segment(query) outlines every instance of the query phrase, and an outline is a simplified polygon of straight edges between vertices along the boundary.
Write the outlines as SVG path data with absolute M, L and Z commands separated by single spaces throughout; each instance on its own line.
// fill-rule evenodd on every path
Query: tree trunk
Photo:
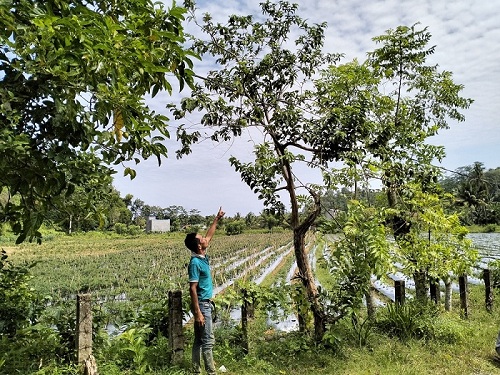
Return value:
M 421 271 L 415 271 L 414 273 L 415 291 L 417 300 L 424 301 L 426 301 L 428 297 L 427 292 L 427 276 L 426 271 L 425 271 L 419 270 Z
M 452 309 L 452 282 L 450 277 L 448 277 L 444 280 L 445 288 L 445 310 L 447 311 L 451 311 Z
M 305 231 L 301 230 L 301 228 L 296 228 L 294 231 L 294 245 L 295 255 L 297 262 L 297 266 L 299 270 L 299 275 L 305 288 L 306 288 L 308 300 L 311 305 L 311 309 L 314 319 L 314 333 L 316 341 L 321 341 L 324 335 L 326 328 L 326 316 L 322 305 L 319 300 L 319 295 L 305 249 Z
M 375 319 L 376 311 L 375 294 L 375 290 L 373 286 L 370 281 L 370 283 L 369 288 L 365 294 L 365 295 L 367 310 L 368 319 L 370 320 L 374 320 Z

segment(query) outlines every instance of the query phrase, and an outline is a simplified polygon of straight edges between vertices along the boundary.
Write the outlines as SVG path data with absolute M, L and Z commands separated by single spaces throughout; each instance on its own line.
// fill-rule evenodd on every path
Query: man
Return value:
M 196 374 L 201 374 L 201 359 L 202 355 L 207 374 L 212 375 L 216 373 L 212 350 L 215 341 L 212 326 L 212 306 L 211 302 L 213 287 L 209 260 L 206 251 L 215 232 L 218 221 L 225 215 L 221 207 L 213 221 L 204 237 L 196 233 L 191 233 L 186 236 L 185 241 L 185 245 L 192 252 L 188 270 L 190 287 L 191 307 L 194 318 L 194 330 L 195 336 L 192 351 L 193 372 Z

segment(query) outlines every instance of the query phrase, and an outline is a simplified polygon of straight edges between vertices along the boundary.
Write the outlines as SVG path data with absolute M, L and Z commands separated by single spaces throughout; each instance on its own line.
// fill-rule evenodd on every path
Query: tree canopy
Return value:
M 10 196 L 20 195 L 20 201 L 10 200 L 1 206 L 0 221 L 11 223 L 15 232 L 20 234 L 19 241 L 40 236 L 38 229 L 51 202 L 51 198 L 65 192 L 69 195 L 74 191 L 74 187 L 111 174 L 110 165 L 132 160 L 136 162 L 154 156 L 160 161 L 168 152 L 163 142 L 169 135 L 166 127 L 167 117 L 149 108 L 145 100 L 146 95 L 154 96 L 161 91 L 172 92 L 171 78 L 178 80 L 180 89 L 192 83 L 191 59 L 195 55 L 183 47 L 185 39 L 182 24 L 186 10 L 173 4 L 169 9 L 148 0 L 128 0 L 119 2 L 106 0 L 11 0 L 0 3 L 0 190 L 7 189 Z M 127 167 L 124 172 L 133 178 L 136 171 Z

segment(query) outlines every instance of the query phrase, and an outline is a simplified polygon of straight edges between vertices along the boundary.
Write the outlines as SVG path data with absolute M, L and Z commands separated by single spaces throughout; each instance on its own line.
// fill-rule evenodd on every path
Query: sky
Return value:
M 299 6 L 297 14 L 311 23 L 328 23 L 324 51 L 345 54 L 342 64 L 356 58 L 360 61 L 366 60 L 366 53 L 377 47 L 371 39 L 401 25 L 410 26 L 418 22 L 423 27 L 427 27 L 432 36 L 430 44 L 436 46 L 435 52 L 429 59 L 430 63 L 439 64 L 439 69 L 453 72 L 453 82 L 465 85 L 461 95 L 475 100 L 470 108 L 462 112 L 467 120 L 461 123 L 450 122 L 450 128 L 430 139 L 431 143 L 445 146 L 446 156 L 440 166 L 450 171 L 479 161 L 483 163 L 486 169 L 500 167 L 500 21 L 500 0 L 294 0 Z M 258 215 L 265 207 L 229 164 L 228 159 L 233 155 L 249 159 L 252 151 L 252 143 L 244 140 L 231 144 L 214 144 L 206 141 L 194 147 L 193 153 L 179 160 L 175 156 L 175 124 L 171 124 L 171 139 L 166 144 L 170 155 L 158 166 L 157 160 L 150 159 L 134 166 L 138 175 L 133 181 L 128 177 L 122 177 L 123 169 L 118 167 L 113 183 L 122 196 L 130 194 L 148 204 L 165 208 L 174 205 L 183 207 L 187 210 L 197 210 L 203 215 L 215 214 L 221 205 L 228 216 L 245 215 L 250 212 Z M 260 16 L 259 0 L 221 0 L 197 1 L 197 18 L 209 12 L 215 21 L 224 23 L 231 14 Z M 170 116 L 165 104 L 176 101 L 190 93 L 185 90 L 170 97 L 166 95 L 159 95 L 148 102 L 151 107 Z M 195 72 L 209 68 L 204 61 L 194 66 Z M 308 182 L 319 182 L 319 177 L 306 175 Z M 195 33 L 194 25 L 186 25 L 186 30 Z

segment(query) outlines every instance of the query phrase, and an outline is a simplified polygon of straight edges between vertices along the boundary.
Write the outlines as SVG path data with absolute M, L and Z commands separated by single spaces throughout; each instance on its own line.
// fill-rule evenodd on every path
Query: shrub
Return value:
M 381 331 L 405 341 L 411 338 L 427 338 L 433 329 L 433 323 L 438 314 L 438 308 L 432 303 L 425 303 L 416 301 L 409 301 L 403 305 L 394 303 L 388 304 L 386 308 L 384 309 L 378 322 L 378 326 Z
M 114 231 L 118 234 L 126 234 L 127 232 L 127 228 L 126 224 L 120 223 L 116 223 L 114 226 Z
M 485 226 L 483 232 L 486 233 L 492 233 L 496 232 L 496 225 L 494 224 L 489 224 Z
M 225 227 L 225 231 L 227 235 L 234 235 L 243 233 L 243 230 L 245 226 L 245 224 L 243 221 L 239 220 L 226 224 Z
M 43 310 L 44 304 L 40 297 L 33 289 L 29 287 L 28 282 L 31 278 L 29 274 L 29 270 L 34 264 L 27 266 L 13 266 L 7 259 L 6 251 L 2 250 L 0 260 L 0 336 L 7 335 L 10 337 L 14 337 L 17 331 L 37 322 L 39 316 Z
M 0 373 L 4 374 L 27 373 L 41 369 L 42 367 L 60 364 L 57 357 L 61 347 L 59 336 L 55 330 L 40 324 L 36 324 L 16 331 L 16 336 L 12 338 L 5 336 L 0 336 L 0 351 L 3 355 L 0 358 L 0 364 L 3 363 L 0 367 Z
M 500 260 L 495 260 L 488 263 L 488 267 L 490 271 L 491 283 L 494 288 L 500 288 Z
M 140 234 L 142 231 L 141 227 L 137 225 L 129 225 L 128 230 L 128 234 L 131 235 L 135 235 L 133 236 Z
M 429 328 L 432 328 L 428 333 L 429 338 L 442 343 L 448 344 L 452 344 L 462 342 L 468 334 L 468 330 L 467 326 L 464 326 L 463 321 L 459 317 L 453 318 L 450 314 L 445 317 L 439 316 L 433 323 Z
M 137 225 L 131 225 L 127 226 L 126 224 L 122 223 L 116 223 L 114 226 L 114 230 L 116 234 L 123 235 L 137 235 L 141 233 L 142 231 L 141 227 Z
M 107 347 L 103 349 L 103 356 L 109 361 L 115 363 L 122 372 L 125 370 L 133 370 L 134 373 L 139 374 L 145 374 L 150 370 L 150 366 L 147 360 L 147 356 L 148 348 L 146 344 L 146 339 L 149 335 L 151 330 L 148 326 L 136 327 L 127 329 L 109 342 Z

